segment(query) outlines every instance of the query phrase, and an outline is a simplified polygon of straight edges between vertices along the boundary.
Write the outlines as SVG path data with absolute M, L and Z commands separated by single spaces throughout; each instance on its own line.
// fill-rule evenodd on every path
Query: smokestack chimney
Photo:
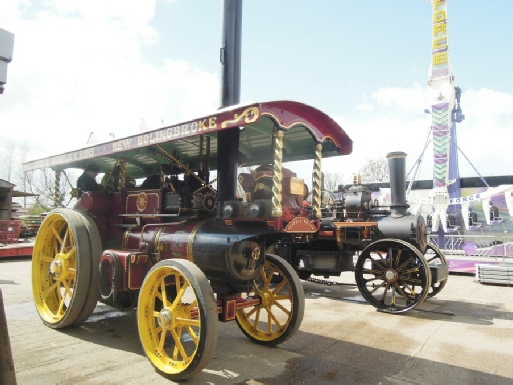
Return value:
M 241 46 L 242 16 L 242 0 L 224 0 L 223 4 L 222 39 L 222 45 L 220 50 L 221 70 L 221 108 L 227 107 L 238 104 L 240 96 Z M 217 161 L 218 193 L 218 207 L 217 214 L 218 218 L 222 217 L 222 202 L 235 199 L 237 186 L 237 175 L 239 144 L 239 127 L 235 127 L 227 130 L 218 131 Z
M 242 12 L 242 0 L 224 0 L 223 5 L 222 36 L 222 40 L 220 52 L 221 70 L 221 108 L 238 104 L 240 100 L 241 55 Z
M 406 200 L 406 165 L 405 161 L 407 154 L 403 152 L 391 152 L 386 156 L 389 163 L 391 198 L 391 216 L 406 216 L 408 207 Z

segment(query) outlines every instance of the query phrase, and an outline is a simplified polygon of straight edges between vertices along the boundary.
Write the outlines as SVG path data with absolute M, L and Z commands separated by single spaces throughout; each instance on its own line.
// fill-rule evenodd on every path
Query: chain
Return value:
M 354 286 L 357 284 L 351 283 L 344 283 L 332 281 L 324 279 L 314 278 L 310 277 L 305 281 L 319 284 L 321 284 L 329 286 L 333 286 L 337 285 L 342 286 Z
M 339 285 L 340 285 L 340 283 L 332 281 L 327 280 L 325 279 L 321 279 L 309 277 L 307 280 L 307 282 L 309 282 L 326 285 L 330 286 Z
M 207 185 L 201 187 L 194 191 L 193 193 L 196 193 L 203 189 L 204 187 L 208 187 L 211 191 L 213 191 L 216 196 L 217 194 L 217 192 L 211 187 L 213 183 L 217 181 L 217 178 L 214 179 Z

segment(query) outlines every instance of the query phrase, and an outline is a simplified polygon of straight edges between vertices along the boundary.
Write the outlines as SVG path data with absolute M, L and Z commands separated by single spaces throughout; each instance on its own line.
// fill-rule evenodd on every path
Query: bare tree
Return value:
M 369 159 L 365 162 L 360 170 L 361 179 L 363 183 L 386 182 L 390 180 L 389 173 L 389 169 L 387 160 L 383 158 L 378 158 L 374 159 Z
M 4 178 L 17 186 L 16 190 L 20 190 L 37 195 L 35 197 L 24 199 L 24 208 L 29 208 L 30 213 L 41 213 L 57 206 L 68 206 L 71 201 L 71 192 L 76 182 L 77 177 L 73 171 L 61 174 L 59 190 L 56 197 L 55 190 L 55 174 L 51 169 L 37 170 L 23 173 L 22 164 L 26 161 L 29 151 L 26 145 L 17 146 L 13 141 L 4 142 L 0 150 L 0 177 Z
M 342 183 L 343 179 L 343 175 L 342 173 L 332 172 L 324 172 L 323 175 L 323 179 L 324 185 L 323 189 L 329 191 L 333 192 L 338 190 L 338 186 Z
M 34 170 L 25 173 L 25 179 L 24 183 L 25 187 L 25 191 L 36 195 L 31 202 L 30 212 L 39 213 L 51 210 L 52 208 L 57 207 L 67 206 L 71 203 L 72 195 L 71 197 L 72 184 L 76 179 L 76 175 L 68 175 L 62 172 L 61 175 L 59 189 L 56 197 L 55 186 L 55 173 L 50 169 L 45 169 L 41 170 Z
M 23 170 L 22 165 L 27 159 L 29 152 L 28 146 L 26 144 L 22 144 L 17 151 L 16 156 L 17 162 L 16 162 L 18 167 L 16 168 L 14 178 L 14 183 L 19 186 L 23 186 L 23 190 L 25 191 L 25 176 Z
M 14 183 L 11 179 L 13 175 L 17 171 L 15 170 L 16 164 L 16 144 L 12 141 L 7 141 L 4 145 L 0 152 L 0 160 L 2 167 L 2 171 L 1 175 L 9 182 Z
M 35 170 L 26 173 L 26 192 L 28 192 L 36 195 L 34 199 L 35 199 L 33 206 L 34 209 L 41 212 L 48 211 L 54 206 L 54 187 L 55 189 L 54 174 L 48 168 L 43 170 Z

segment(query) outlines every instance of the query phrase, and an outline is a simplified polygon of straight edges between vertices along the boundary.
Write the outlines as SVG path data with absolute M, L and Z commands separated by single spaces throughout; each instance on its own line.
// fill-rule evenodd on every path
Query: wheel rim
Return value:
M 362 253 L 358 259 L 355 270 L 355 274 L 358 287 L 361 293 L 368 302 L 378 309 L 386 312 L 395 313 L 408 311 L 421 303 L 426 297 L 431 284 L 431 275 L 426 260 L 418 250 L 408 243 L 397 240 L 382 240 L 369 245 Z
M 429 265 L 441 265 L 446 264 L 446 260 L 444 256 L 440 250 L 432 244 L 428 244 L 425 252 L 424 256 L 426 260 Z M 427 295 L 427 298 L 431 298 L 438 294 L 444 287 L 448 279 L 443 280 L 438 282 L 432 282 Z
M 89 239 L 81 219 L 77 214 L 69 210 L 61 209 L 50 213 L 42 224 L 37 236 L 34 248 L 32 264 L 32 281 L 35 304 L 38 312 L 43 321 L 49 326 L 56 328 L 67 326 L 73 323 L 80 316 L 87 298 L 87 290 L 90 280 L 90 262 L 88 258 L 90 254 L 89 242 L 82 241 L 78 242 L 78 238 Z
M 93 312 L 100 297 L 99 290 L 99 268 L 100 258 L 103 252 L 102 241 L 96 224 L 92 217 L 86 212 L 79 211 L 78 214 L 84 224 L 89 242 L 90 252 L 87 258 L 88 269 L 90 270 L 90 280 L 87 289 L 87 297 L 84 304 L 83 310 L 77 318 L 74 324 L 79 324 L 85 321 Z
M 304 296 L 301 284 L 297 275 L 292 268 L 288 269 L 285 261 L 281 262 L 281 258 L 268 255 L 260 273 L 259 279 L 253 283 L 252 291 L 244 297 L 259 297 L 261 301 L 260 305 L 250 308 L 237 309 L 236 316 L 238 325 L 247 336 L 255 342 L 270 345 L 280 343 L 291 336 L 299 326 L 302 320 L 304 311 Z
M 172 265 L 177 261 L 165 260 L 154 266 L 146 277 L 139 295 L 138 314 L 138 325 L 141 342 L 146 354 L 153 365 L 161 374 L 169 376 L 173 379 L 184 379 L 202 369 L 210 358 L 212 348 L 206 338 L 207 331 L 216 335 L 210 339 L 217 340 L 217 329 L 211 330 L 213 324 L 217 327 L 217 309 L 214 303 L 210 310 L 206 308 L 201 292 L 208 286 L 213 302 L 215 298 L 205 277 L 203 287 L 191 279 L 181 267 Z M 191 267 L 197 268 L 194 264 L 190 263 Z

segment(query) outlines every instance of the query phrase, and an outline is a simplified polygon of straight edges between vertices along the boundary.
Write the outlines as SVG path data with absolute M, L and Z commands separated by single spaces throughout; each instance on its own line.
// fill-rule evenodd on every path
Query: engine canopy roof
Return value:
M 329 116 L 315 108 L 302 103 L 291 101 L 273 101 L 268 102 L 233 106 L 218 110 L 214 113 L 201 118 L 136 134 L 131 136 L 24 163 L 23 170 L 28 171 L 45 168 L 61 171 L 68 168 L 84 168 L 91 162 L 99 166 L 102 172 L 108 171 L 121 159 L 126 160 L 126 170 L 128 175 L 137 178 L 149 175 L 161 164 L 169 163 L 169 159 L 162 156 L 166 152 L 175 156 L 192 170 L 197 170 L 206 164 L 205 152 L 207 136 L 210 142 L 209 166 L 212 171 L 217 169 L 217 133 L 222 130 L 240 128 L 239 153 L 239 166 L 252 166 L 272 161 L 272 137 L 275 130 L 280 129 L 285 131 L 283 146 L 283 162 L 314 159 L 316 143 L 323 143 L 322 156 L 327 157 L 350 154 L 352 150 L 352 141 L 342 128 Z M 199 156 L 200 142 L 203 136 L 203 157 Z

